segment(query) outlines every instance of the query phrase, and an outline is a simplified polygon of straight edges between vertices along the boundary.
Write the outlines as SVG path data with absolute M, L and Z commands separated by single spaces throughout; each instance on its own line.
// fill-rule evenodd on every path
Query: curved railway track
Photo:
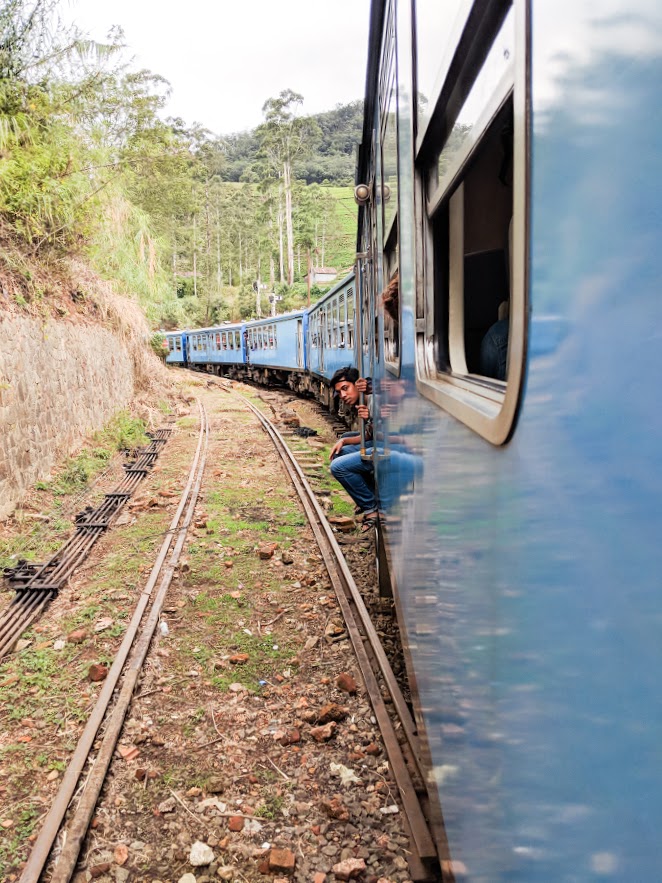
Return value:
M 51 883 L 68 881 L 71 877 L 115 748 L 145 658 L 160 616 L 167 590 L 173 577 L 194 512 L 206 463 L 209 428 L 204 406 L 200 402 L 200 423 L 198 443 L 187 481 L 178 506 L 135 610 L 122 643 L 63 777 L 62 783 L 49 810 L 20 879 L 20 883 L 38 883 L 48 862 L 50 854 L 102 724 L 106 720 L 102 741 L 82 790 L 78 805 L 66 829 L 64 844 L 51 878 Z M 142 629 L 141 622 L 158 582 L 158 587 Z M 124 673 L 124 680 L 111 710 L 114 691 Z
M 186 487 L 119 650 L 40 831 L 19 882 L 38 883 L 52 855 L 57 838 L 61 843 L 49 883 L 66 883 L 71 879 L 139 678 L 194 512 L 205 468 L 209 428 L 204 406 L 200 403 L 200 426 L 198 444 Z M 410 842 L 409 868 L 412 881 L 427 881 L 438 877 L 439 863 L 435 840 L 426 820 L 424 776 L 415 725 L 359 591 L 323 511 L 285 439 L 258 408 L 220 381 L 215 383 L 238 396 L 260 422 L 280 456 L 309 520 L 337 597 L 383 739 L 404 812 L 405 826 Z M 64 821 L 77 788 L 78 802 L 64 828 Z M 93 747 L 100 737 L 101 742 L 92 759 Z M 89 763 L 89 770 L 83 784 L 80 779 Z M 151 607 L 145 618 L 152 595 Z
M 434 838 L 427 821 L 425 810 L 426 797 L 424 771 L 415 725 L 362 597 L 324 513 L 300 466 L 283 437 L 272 423 L 250 402 L 242 396 L 247 405 L 260 421 L 282 459 L 312 528 L 339 603 L 384 743 L 403 808 L 411 846 L 409 861 L 410 873 L 414 881 L 430 880 L 437 872 L 439 859 Z M 388 693 L 394 710 L 395 722 L 388 710 L 382 690 L 382 684 Z

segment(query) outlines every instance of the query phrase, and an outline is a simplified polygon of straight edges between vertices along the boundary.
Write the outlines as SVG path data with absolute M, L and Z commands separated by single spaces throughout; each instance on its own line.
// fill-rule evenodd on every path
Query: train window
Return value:
M 352 287 L 347 289 L 346 299 L 347 297 L 347 345 L 349 348 L 353 348 L 354 342 L 354 313 L 355 309 L 354 298 L 354 291 Z
M 339 295 L 339 343 L 339 347 L 344 348 L 346 343 L 346 303 L 345 294 L 344 292 Z
M 175 339 L 175 345 L 176 351 L 181 351 L 182 347 L 181 340 L 180 336 Z
M 397 144 L 397 82 L 396 57 L 395 3 L 391 0 L 387 7 L 387 17 L 382 54 L 382 59 L 380 93 L 383 97 L 380 110 L 381 130 L 381 166 L 382 172 L 381 203 L 383 214 L 383 236 L 387 239 L 396 214 L 397 202 L 397 165 L 398 161 Z
M 392 367 L 399 368 L 400 354 L 400 317 L 399 278 L 396 263 L 396 252 L 391 252 L 390 256 L 385 254 L 384 258 L 386 283 L 381 293 L 381 306 L 383 310 L 384 360 Z
M 470 6 L 465 0 L 447 0 L 441 4 L 438 0 L 416 0 L 416 33 L 415 37 L 416 53 L 416 88 L 418 128 L 419 132 L 425 128 L 443 77 L 442 70 L 448 66 L 451 60 L 450 47 L 456 43 L 458 33 L 464 25 Z
M 417 361 L 420 390 L 496 445 L 509 440 L 518 404 L 523 374 L 525 319 L 526 141 L 526 3 L 510 9 L 501 22 L 495 21 L 493 35 L 486 52 L 468 52 L 464 70 L 454 71 L 458 83 L 443 86 L 442 94 L 449 94 L 455 87 L 463 93 L 454 120 L 443 119 L 449 108 L 442 104 L 432 110 L 430 132 L 449 132 L 435 152 L 425 143 L 420 166 L 427 220 L 424 269 L 424 303 L 419 305 Z
M 331 303 L 330 307 L 331 319 L 331 345 L 336 349 L 338 345 L 338 299 L 334 298 Z

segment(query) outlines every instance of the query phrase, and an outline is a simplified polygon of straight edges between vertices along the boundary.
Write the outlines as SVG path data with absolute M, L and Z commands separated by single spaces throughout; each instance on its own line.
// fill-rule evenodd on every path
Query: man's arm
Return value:
M 340 452 L 344 445 L 359 445 L 361 441 L 360 435 L 355 436 L 344 437 L 337 440 L 330 452 L 330 460 L 333 460 Z

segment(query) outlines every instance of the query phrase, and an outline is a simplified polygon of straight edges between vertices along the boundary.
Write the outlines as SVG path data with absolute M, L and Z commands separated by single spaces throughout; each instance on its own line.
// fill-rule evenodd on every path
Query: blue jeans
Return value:
M 357 505 L 365 511 L 370 512 L 376 511 L 376 502 L 374 490 L 374 473 L 372 460 L 364 461 L 357 446 L 344 446 L 341 455 L 337 456 L 331 463 L 330 469 L 333 476 L 344 488 Z

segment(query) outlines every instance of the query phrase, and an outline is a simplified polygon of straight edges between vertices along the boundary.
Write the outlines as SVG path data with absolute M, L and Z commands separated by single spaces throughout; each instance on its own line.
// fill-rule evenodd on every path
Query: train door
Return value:
M 187 334 L 181 334 L 182 356 L 182 360 L 185 367 L 188 363 L 188 338 Z
M 303 321 L 301 318 L 297 320 L 296 349 L 297 366 L 300 368 L 304 367 L 303 333 Z

